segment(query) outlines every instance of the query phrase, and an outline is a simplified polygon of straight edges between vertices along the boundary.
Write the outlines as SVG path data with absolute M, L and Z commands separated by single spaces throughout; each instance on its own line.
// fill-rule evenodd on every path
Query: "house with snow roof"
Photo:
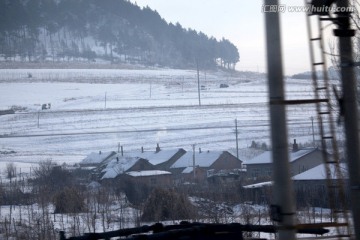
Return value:
M 121 175 L 126 173 L 127 172 L 135 171 L 152 170 L 154 169 L 154 166 L 147 160 L 137 157 L 130 156 L 126 155 L 121 154 L 123 153 L 118 153 L 113 156 L 99 167 L 98 170 L 100 173 L 100 178 L 101 180 L 108 179 L 114 179 Z
M 128 179 L 134 183 L 134 184 L 139 183 L 154 187 L 166 187 L 171 186 L 173 182 L 172 179 L 172 173 L 168 171 L 156 170 L 146 170 L 142 171 L 131 171 L 126 173 L 125 175 Z
M 147 160 L 153 165 L 154 165 L 154 169 L 161 170 L 168 170 L 179 158 L 183 156 L 186 152 L 185 150 L 181 148 L 175 149 L 161 149 L 158 143 L 155 151 L 143 151 L 143 148 L 142 150 L 138 152 L 134 151 L 134 152 L 127 153 L 127 155 Z
M 194 180 L 199 182 L 204 181 L 208 177 L 220 172 L 221 170 L 224 174 L 227 171 L 231 171 L 237 169 L 242 169 L 242 161 L 237 158 L 233 155 L 227 151 L 203 151 L 202 152 L 200 148 L 198 152 L 187 152 L 182 156 L 170 167 L 170 171 L 175 175 L 178 182 L 187 181 L 194 181 Z
M 82 160 L 79 164 L 82 167 L 96 167 L 113 157 L 115 154 L 116 156 L 116 152 L 112 151 L 108 152 L 104 152 L 100 151 L 98 153 L 94 152 L 91 153 Z
M 330 179 L 327 179 L 327 172 L 324 164 L 319 165 L 306 171 L 296 175 L 292 177 L 295 191 L 297 196 L 297 205 L 301 206 L 305 206 L 311 204 L 311 206 L 317 206 L 328 207 L 329 202 L 328 195 L 329 197 L 328 184 L 338 187 L 331 187 L 333 194 L 339 196 L 339 186 L 343 186 L 343 191 L 349 203 L 349 193 L 347 190 L 350 188 L 346 186 L 348 183 L 348 174 L 347 165 L 344 163 L 340 163 L 337 171 L 334 164 L 330 164 L 328 167 Z
M 301 173 L 307 170 L 317 166 L 323 163 L 323 158 L 321 150 L 317 148 L 312 148 L 298 149 L 295 139 L 292 151 L 289 152 L 290 172 L 291 176 Z M 251 159 L 244 162 L 247 170 L 247 177 L 256 180 L 262 179 L 260 180 L 271 179 L 273 172 L 273 168 L 272 151 L 265 151 L 265 152 Z
M 335 195 L 334 199 L 339 199 L 339 186 L 343 186 L 342 190 L 345 194 L 345 202 L 349 202 L 348 181 L 348 171 L 345 163 L 339 163 L 339 171 L 335 171 L 335 164 L 329 164 L 329 173 L 330 179 L 327 179 L 327 175 L 324 163 L 321 164 L 303 172 L 292 177 L 296 198 L 296 205 L 299 207 L 309 206 L 324 207 L 329 208 L 329 188 L 328 184 L 332 185 L 331 190 Z M 273 185 L 273 181 L 262 182 L 243 186 L 243 191 L 244 199 L 258 203 L 270 202 L 270 198 L 272 194 L 271 191 Z
M 160 150 L 159 143 L 154 151 L 144 151 L 143 148 L 139 151 L 135 151 L 125 152 L 123 150 L 105 161 L 100 165 L 101 177 L 103 179 L 115 178 L 120 175 L 127 172 L 136 171 L 160 170 L 165 171 L 186 152 L 184 149 L 178 148 L 180 149 Z

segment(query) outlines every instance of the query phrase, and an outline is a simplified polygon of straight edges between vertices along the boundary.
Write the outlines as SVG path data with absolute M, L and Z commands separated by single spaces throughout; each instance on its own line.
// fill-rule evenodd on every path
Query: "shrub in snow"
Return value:
M 79 190 L 79 189 L 73 187 L 71 188 L 65 188 L 61 191 L 57 193 L 54 197 L 55 213 L 78 213 L 84 211 L 85 209 L 84 197 Z
M 142 220 L 147 221 L 161 221 L 172 220 L 189 219 L 193 219 L 195 215 L 195 210 L 193 206 L 185 195 L 178 193 L 173 190 L 161 189 L 154 189 L 145 203 L 142 218 Z

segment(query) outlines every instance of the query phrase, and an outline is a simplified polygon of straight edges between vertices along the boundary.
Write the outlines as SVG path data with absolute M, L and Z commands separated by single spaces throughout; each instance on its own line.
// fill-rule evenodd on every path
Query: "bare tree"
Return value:
M 55 163 L 50 159 L 49 159 L 39 162 L 39 167 L 34 169 L 34 172 L 35 178 L 42 179 L 50 175 L 50 174 L 52 170 L 55 165 Z
M 351 4 L 352 9 L 354 10 L 352 14 L 351 15 L 351 21 L 353 25 L 353 29 L 355 29 L 355 35 L 353 38 L 353 54 L 354 62 L 360 62 L 360 5 L 357 1 L 353 1 Z M 329 41 L 329 45 L 330 53 L 328 53 L 330 56 L 333 70 L 335 70 L 337 76 L 335 77 L 339 78 L 340 76 L 340 59 L 339 61 L 340 54 L 339 56 L 338 40 L 336 39 L 332 41 Z M 356 74 L 357 72 L 358 80 L 358 87 L 360 87 L 360 80 L 359 76 L 360 70 L 360 66 L 356 66 L 355 69 Z
M 6 166 L 6 172 L 7 178 L 9 178 L 11 182 L 12 178 L 16 177 L 16 165 L 13 163 L 7 163 Z

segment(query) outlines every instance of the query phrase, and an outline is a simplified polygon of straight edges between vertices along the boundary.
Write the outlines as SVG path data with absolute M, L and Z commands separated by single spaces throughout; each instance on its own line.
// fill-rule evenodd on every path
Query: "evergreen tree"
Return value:
M 81 58 L 90 60 L 98 56 L 94 52 L 94 43 L 103 47 L 105 53 L 103 57 L 112 61 L 117 60 L 133 61 L 144 64 L 156 64 L 173 67 L 184 68 L 196 68 L 197 63 L 201 68 L 214 68 L 218 66 L 233 69 L 239 60 L 239 55 L 237 47 L 225 38 L 218 40 L 203 33 L 192 29 L 185 29 L 178 23 L 174 24 L 168 23 L 155 11 L 147 7 L 142 8 L 125 0 L 15 0 L 0 0 L 0 54 L 8 58 L 15 59 L 16 56 L 21 56 L 23 60 L 32 61 L 33 58 L 44 59 L 51 57 L 53 61 L 61 59 L 77 59 Z

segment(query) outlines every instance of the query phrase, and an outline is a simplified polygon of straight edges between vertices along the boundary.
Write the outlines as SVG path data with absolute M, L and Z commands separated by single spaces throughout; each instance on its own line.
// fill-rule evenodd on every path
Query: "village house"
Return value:
M 298 205 L 303 206 L 307 206 L 309 205 L 314 206 L 329 207 L 329 198 L 328 184 L 335 186 L 343 187 L 343 189 L 350 189 L 345 185 L 348 184 L 348 172 L 347 167 L 345 163 L 340 163 L 338 171 L 336 171 L 335 166 L 332 164 L 328 166 L 330 179 L 327 179 L 326 169 L 324 164 L 319 165 L 313 168 L 292 177 L 295 191 L 296 191 Z M 339 195 L 339 188 L 332 188 L 333 194 Z M 347 199 L 347 202 L 349 202 L 348 192 L 344 190 L 345 195 Z M 335 198 L 339 199 L 339 197 L 333 197 Z
M 166 184 L 170 181 L 166 180 L 174 175 L 177 182 L 181 182 L 192 181 L 203 182 L 207 180 L 211 183 L 224 183 L 238 180 L 242 172 L 242 161 L 238 159 L 233 155 L 226 151 L 210 151 L 202 152 L 200 148 L 198 152 L 186 152 L 183 148 L 162 150 L 158 143 L 155 151 L 146 151 L 142 148 L 138 151 L 124 152 L 123 147 L 119 153 L 112 152 L 106 153 L 99 152 L 98 154 L 92 153 L 79 164 L 83 166 L 92 164 L 95 168 L 92 174 L 94 179 L 109 180 L 117 178 L 121 175 L 126 175 L 135 179 L 144 179 L 145 182 L 161 182 L 163 178 Z M 150 173 L 154 173 L 155 169 L 157 173 L 164 172 L 171 172 L 171 174 L 155 174 L 152 176 L 146 176 Z M 195 165 L 193 163 L 193 156 L 195 156 Z M 195 166 L 195 171 L 192 170 Z M 132 172 L 132 174 L 127 173 Z
M 323 158 L 321 150 L 317 148 L 312 148 L 298 149 L 298 145 L 294 139 L 293 150 L 289 153 L 290 171 L 291 176 L 301 173 L 307 170 L 319 165 L 323 163 Z M 266 151 L 254 158 L 243 163 L 246 165 L 247 173 L 248 178 L 256 181 L 270 179 L 273 173 L 272 168 L 273 164 L 271 151 Z
M 331 187 L 332 194 L 335 194 L 334 200 L 337 199 L 336 203 L 338 204 L 340 187 L 342 186 L 343 188 L 342 192 L 345 193 L 345 203 L 350 201 L 349 198 L 349 192 L 345 189 L 349 189 L 348 185 L 348 173 L 346 163 L 339 163 L 339 171 L 335 171 L 335 167 L 334 164 L 329 165 L 329 173 L 330 179 L 327 179 L 327 175 L 325 165 L 321 164 L 292 177 L 296 201 L 296 205 L 299 207 L 313 206 L 329 208 L 329 185 L 337 187 Z M 270 203 L 273 181 L 267 181 L 248 185 L 242 187 L 244 199 L 259 204 Z
M 97 167 L 117 154 L 113 151 L 108 152 L 104 152 L 100 151 L 98 153 L 94 152 L 91 153 L 87 156 L 79 163 L 80 167 Z
M 134 171 L 153 170 L 154 166 L 147 160 L 138 157 L 126 156 L 122 155 L 122 153 L 118 153 L 105 163 L 98 168 L 98 172 L 100 172 L 99 176 L 101 180 L 108 179 L 112 179 L 116 178 L 120 175 L 125 174 L 123 173 Z
M 172 176 L 171 172 L 159 170 L 146 170 L 144 171 L 131 171 L 126 173 L 125 176 L 132 182 L 136 185 L 138 183 L 144 184 L 148 186 L 155 187 L 168 187 L 172 185 Z
M 136 157 L 147 160 L 153 165 L 154 165 L 154 169 L 159 170 L 163 170 L 167 171 L 179 158 L 183 156 L 186 152 L 185 150 L 181 148 L 175 149 L 170 149 L 162 150 L 159 145 L 158 143 L 155 151 L 144 151 L 142 147 L 141 152 L 132 152 L 128 153 L 128 155 Z
M 198 152 L 187 152 L 181 157 L 170 167 L 170 171 L 174 174 L 177 183 L 189 181 L 194 182 L 203 182 L 209 177 L 221 172 L 226 173 L 227 171 L 231 171 L 242 168 L 242 161 L 237 158 L 227 151 L 203 151 L 202 152 L 200 148 Z

